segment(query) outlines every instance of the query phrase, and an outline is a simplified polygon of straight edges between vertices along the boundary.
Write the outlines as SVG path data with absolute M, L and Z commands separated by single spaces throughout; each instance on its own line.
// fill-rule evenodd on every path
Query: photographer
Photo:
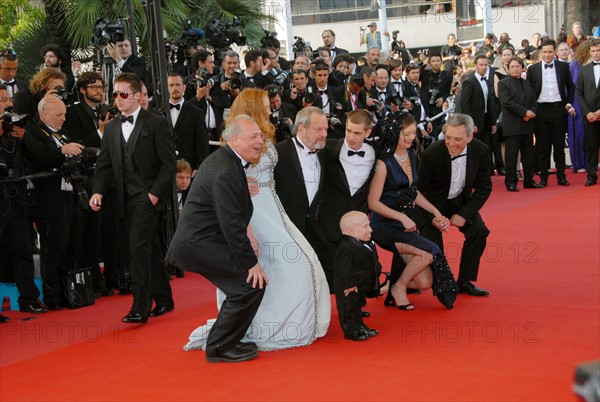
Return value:
M 18 114 L 26 114 L 35 118 L 29 119 L 29 124 L 35 123 L 38 118 L 38 112 L 37 105 L 46 94 L 56 94 L 60 90 L 64 94 L 64 88 L 66 80 L 65 74 L 54 69 L 43 69 L 32 77 L 29 83 L 29 88 L 23 88 L 13 97 L 14 109 Z
M 459 64 L 460 57 L 462 54 L 462 48 L 456 44 L 456 34 L 450 33 L 447 37 L 448 43 L 442 47 L 440 51 L 444 65 L 444 70 L 447 71 L 452 72 L 454 67 Z
M 108 43 L 106 47 L 110 55 L 115 60 L 115 77 L 122 72 L 128 72 L 135 73 L 142 82 L 146 83 L 146 63 L 142 58 L 132 55 L 131 43 L 128 38 L 114 43 Z
M 291 138 L 293 125 L 296 117 L 297 110 L 293 104 L 282 102 L 281 96 L 282 92 L 282 88 L 274 84 L 270 84 L 264 88 L 268 93 L 271 111 L 270 118 L 271 122 L 276 128 L 275 136 L 277 142 L 283 141 L 288 138 Z
M 11 114 L 7 109 L 13 106 L 5 86 L 0 83 L 0 115 L 2 115 L 2 124 L 0 128 L 0 259 L 0 265 L 3 275 L 12 273 L 20 294 L 18 302 L 22 312 L 35 313 L 44 313 L 48 310 L 40 306 L 37 300 L 40 294 L 34 283 L 34 263 L 31 251 L 30 225 L 25 213 L 24 206 L 27 202 L 25 184 L 16 180 L 24 174 L 24 164 L 21 147 L 25 129 L 14 124 Z
M 448 71 L 441 71 L 442 59 L 440 53 L 432 53 L 429 57 L 431 68 L 421 72 L 420 76 L 421 86 L 421 94 L 427 116 L 433 117 L 441 112 L 443 103 L 450 94 L 450 90 L 452 83 L 452 73 Z M 441 127 L 443 124 L 443 119 L 439 119 L 433 121 L 434 129 L 434 133 L 441 132 Z
M 404 98 L 411 104 L 405 103 L 405 106 L 409 106 L 408 111 L 415 119 L 417 123 L 417 127 L 422 137 L 429 137 L 429 135 L 433 129 L 432 123 L 427 121 L 427 115 L 422 98 L 422 91 L 419 84 L 420 68 L 415 65 L 409 64 L 406 68 L 406 79 L 404 82 L 404 90 L 403 88 Z
M 313 92 L 315 90 L 311 87 L 308 87 L 308 72 L 301 70 L 294 70 L 292 73 L 292 84 L 290 84 L 290 89 L 285 89 L 283 97 L 283 101 L 294 105 L 299 110 L 307 106 L 313 106 L 320 107 L 321 103 L 320 97 L 316 96 Z
M 58 174 L 45 179 L 37 180 L 31 194 L 33 205 L 29 212 L 36 222 L 41 238 L 41 260 L 44 302 L 50 310 L 61 310 L 64 305 L 64 284 L 63 277 L 68 271 L 73 269 L 78 261 L 81 248 L 82 222 L 81 208 L 77 204 L 72 184 Z M 60 132 L 66 118 L 66 105 L 55 95 L 47 95 L 37 104 L 40 121 L 30 126 L 25 134 L 23 142 L 24 147 L 23 151 L 30 173 L 49 172 L 55 169 L 59 170 L 68 159 L 82 154 L 84 145 L 72 142 Z
M 217 122 L 222 122 L 224 110 L 230 108 L 234 99 L 239 95 L 241 83 L 237 70 L 239 69 L 239 56 L 235 51 L 229 50 L 224 55 L 222 63 L 222 68 L 223 72 L 215 79 L 215 85 L 210 89 L 209 94 L 213 103 Z M 221 126 L 218 124 L 217 128 Z

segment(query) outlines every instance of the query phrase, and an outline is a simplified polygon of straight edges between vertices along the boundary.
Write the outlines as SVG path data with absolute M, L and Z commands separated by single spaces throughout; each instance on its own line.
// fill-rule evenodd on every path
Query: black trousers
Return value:
M 363 323 L 361 308 L 361 303 L 365 300 L 364 295 L 361 298 L 361 293 L 357 292 L 351 292 L 348 296 L 344 296 L 344 289 L 336 289 L 335 295 L 340 325 L 345 335 L 349 335 L 362 327 Z
M 547 180 L 550 167 L 550 157 L 553 149 L 554 160 L 556 168 L 556 173 L 558 178 L 565 178 L 565 154 L 564 150 L 565 140 L 565 134 L 567 131 L 567 119 L 568 115 L 563 105 L 559 102 L 555 104 L 537 103 L 536 117 L 534 120 L 534 129 L 536 140 L 535 151 L 541 179 Z
M 587 178 L 597 182 L 598 177 L 597 175 L 598 165 L 598 151 L 600 147 L 600 122 L 596 122 L 591 124 L 584 124 L 585 142 L 584 146 L 587 163 Z
M 531 133 L 526 135 L 504 136 L 506 147 L 505 153 L 506 161 L 506 168 L 505 185 L 508 186 L 517 185 L 518 181 L 517 174 L 517 165 L 519 150 L 521 153 L 521 161 L 523 166 L 524 180 L 524 184 L 532 184 L 534 175 L 535 153 L 533 142 L 533 137 Z
M 119 278 L 124 278 L 125 272 L 128 268 L 128 243 L 123 220 L 119 219 L 116 197 L 116 193 L 114 189 L 109 189 L 103 198 L 103 203 L 101 213 L 101 254 L 104 264 L 104 277 L 108 288 L 117 288 Z
M 460 232 L 465 236 L 461 256 L 459 275 L 457 281 L 458 283 L 466 281 L 476 281 L 479 269 L 481 256 L 485 250 L 487 238 L 490 232 L 486 226 L 479 213 L 477 212 L 469 219 L 463 227 L 459 228 Z M 442 233 L 429 222 L 424 223 L 419 229 L 422 236 L 434 242 L 444 251 Z M 440 211 L 443 215 L 449 218 L 460 210 L 463 204 L 460 196 L 447 202 L 445 208 L 441 208 Z
M 152 307 L 153 294 L 159 299 L 161 304 L 168 302 L 167 306 L 173 304 L 172 293 L 165 264 L 156 264 L 157 255 L 153 255 L 152 248 L 157 229 L 160 213 L 152 204 L 147 193 L 141 193 L 133 196 L 126 195 L 126 209 L 125 226 L 127 231 L 129 248 L 129 268 L 132 284 L 133 302 L 130 312 L 139 314 L 146 319 L 149 315 Z
M 496 124 L 496 122 L 491 120 L 489 114 L 485 114 L 484 127 L 483 131 L 474 134 L 474 138 L 475 138 L 485 143 L 489 147 L 490 151 L 490 163 L 492 174 L 494 169 L 503 168 L 504 166 L 504 161 L 502 156 L 499 138 L 499 133 L 492 134 L 492 126 Z
M 14 276 L 14 280 L 19 291 L 20 295 L 18 300 L 20 307 L 36 302 L 40 294 L 34 283 L 34 274 L 35 268 L 31 249 L 30 224 L 22 208 L 15 199 L 6 199 L 0 195 L 0 250 L 1 261 L 0 266 L 2 270 L 10 270 Z

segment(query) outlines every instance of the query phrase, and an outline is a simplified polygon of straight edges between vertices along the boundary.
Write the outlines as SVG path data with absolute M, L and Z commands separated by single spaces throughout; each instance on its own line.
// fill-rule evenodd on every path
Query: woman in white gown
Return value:
M 269 281 L 260 307 L 242 342 L 255 342 L 260 350 L 276 350 L 309 345 L 318 338 L 326 334 L 330 321 L 331 310 L 329 288 L 321 265 L 309 243 L 291 221 L 285 212 L 275 191 L 273 170 L 277 162 L 277 152 L 272 142 L 274 135 L 274 128 L 269 121 L 269 103 L 266 91 L 254 88 L 247 88 L 239 94 L 233 104 L 228 121 L 239 114 L 247 114 L 255 120 L 265 135 L 266 146 L 258 162 L 247 169 L 247 177 L 255 179 L 259 189 L 258 194 L 252 197 L 254 210 L 250 224 L 250 236 L 255 238 L 258 251 L 259 262 L 265 271 Z M 215 320 L 209 320 L 206 324 L 193 331 L 185 350 L 203 349 L 210 327 Z M 225 295 L 217 288 L 217 303 L 219 307 L 223 301 Z

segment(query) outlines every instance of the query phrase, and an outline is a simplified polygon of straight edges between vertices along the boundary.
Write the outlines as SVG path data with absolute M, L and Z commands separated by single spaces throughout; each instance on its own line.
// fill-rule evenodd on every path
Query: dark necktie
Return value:
M 181 104 L 174 104 L 170 103 L 170 109 L 176 108 L 174 109 L 180 110 Z
M 545 64 L 544 67 L 545 69 L 550 68 L 552 69 L 553 68 L 553 64 Z
M 451 161 L 453 161 L 462 157 L 464 157 L 468 154 L 464 153 L 466 154 L 461 154 L 457 156 L 453 157 L 451 157 Z
M 133 124 L 134 122 L 134 120 L 133 115 L 127 116 L 121 115 L 120 119 L 121 123 L 129 122 L 129 123 Z
M 362 241 L 361 239 L 361 243 L 370 251 L 373 252 L 373 245 L 372 241 Z
M 348 157 L 356 155 L 362 158 L 363 157 L 365 156 L 365 151 L 356 151 L 348 150 Z

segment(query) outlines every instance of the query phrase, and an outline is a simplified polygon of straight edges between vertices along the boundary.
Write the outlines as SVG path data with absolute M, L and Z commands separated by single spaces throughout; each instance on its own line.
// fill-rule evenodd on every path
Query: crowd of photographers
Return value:
M 60 47 L 51 44 L 42 48 L 43 68 L 27 83 L 18 77 L 19 58 L 16 51 L 3 49 L 0 55 L 0 113 L 3 117 L 0 135 L 0 202 L 1 280 L 15 282 L 20 292 L 19 305 L 22 312 L 37 313 L 61 309 L 70 304 L 65 298 L 65 274 L 81 267 L 92 267 L 95 297 L 112 296 L 115 289 L 127 294 L 131 285 L 127 270 L 126 232 L 119 222 L 118 214 L 107 202 L 101 213 L 92 212 L 87 206 L 96 155 L 106 126 L 120 111 L 104 102 L 128 94 L 113 92 L 114 78 L 123 73 L 133 73 L 152 90 L 145 60 L 133 55 L 130 40 L 118 36 L 118 41 L 103 43 L 105 56 L 111 59 L 111 74 L 107 77 L 105 69 L 83 72 L 81 62 L 75 61 L 68 69 L 64 62 L 67 58 Z M 441 133 L 446 111 L 452 110 L 452 96 L 459 94 L 468 73 L 475 70 L 475 52 L 484 52 L 492 65 L 506 47 L 514 48 L 507 33 L 496 44 L 492 34 L 487 35 L 483 46 L 459 47 L 452 33 L 439 53 L 420 53 L 413 58 L 394 30 L 391 52 L 382 50 L 376 34 L 376 24 L 372 23 L 364 41 L 368 48 L 363 56 L 355 57 L 337 46 L 335 33 L 328 29 L 321 33 L 322 45 L 313 51 L 301 38 L 296 38 L 293 61 L 280 56 L 280 43 L 272 34 L 263 38 L 263 49 L 246 51 L 241 55 L 223 46 L 218 46 L 211 52 L 195 44 L 196 32 L 187 29 L 188 45 L 176 48 L 167 43 L 169 109 L 154 111 L 165 116 L 170 114 L 178 157 L 188 162 L 179 171 L 192 177 L 200 164 L 219 141 L 223 122 L 233 101 L 244 88 L 257 87 L 268 91 L 272 122 L 275 126 L 277 142 L 291 137 L 297 112 L 308 105 L 324 109 L 328 119 L 328 137 L 344 138 L 346 114 L 357 109 L 368 109 L 375 122 L 400 111 L 413 115 L 418 124 L 420 140 L 424 147 Z M 39 235 L 40 242 L 41 273 L 43 281 L 43 306 L 39 300 L 40 294 L 35 285 L 32 248 Z M 525 40 L 519 54 L 529 63 L 536 59 L 540 42 L 534 35 L 534 46 Z M 140 103 L 144 109 L 153 109 L 145 85 L 141 92 Z M 493 169 L 504 175 L 502 159 L 497 157 Z M 498 145 L 486 140 L 493 151 Z

